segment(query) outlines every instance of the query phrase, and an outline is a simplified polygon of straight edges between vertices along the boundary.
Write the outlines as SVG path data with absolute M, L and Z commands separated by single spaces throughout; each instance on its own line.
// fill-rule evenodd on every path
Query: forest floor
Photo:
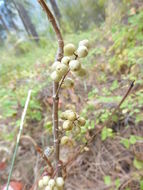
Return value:
M 125 64 L 116 70 L 117 64 L 113 67 L 109 63 L 109 57 L 113 56 L 110 52 L 113 42 L 111 33 L 104 35 L 104 30 L 95 29 L 91 31 L 84 33 L 66 37 L 66 41 L 70 37 L 71 41 L 76 43 L 83 38 L 91 38 L 92 44 L 91 52 L 84 63 L 87 69 L 89 74 L 85 80 L 75 79 L 75 88 L 70 90 L 62 90 L 60 97 L 60 109 L 64 111 L 67 104 L 75 105 L 77 110 L 82 116 L 86 117 L 87 122 L 86 126 L 78 137 L 75 146 L 70 148 L 63 147 L 61 151 L 61 157 L 64 161 L 67 154 L 70 158 L 74 154 L 75 148 L 86 139 L 89 139 L 100 127 L 104 127 L 101 133 L 97 134 L 93 141 L 85 152 L 82 153 L 67 169 L 67 177 L 65 185 L 65 190 L 73 190 L 77 189 L 86 190 L 136 190 L 143 189 L 143 122 L 142 118 L 143 104 L 143 96 L 142 71 L 137 68 L 132 69 L 135 77 L 130 76 L 131 67 Z M 33 93 L 30 108 L 19 147 L 17 156 L 11 180 L 15 181 L 19 181 L 24 184 L 24 189 L 29 190 L 31 186 L 35 183 L 43 171 L 44 162 L 35 149 L 30 138 L 34 139 L 39 146 L 44 149 L 48 146 L 52 146 L 51 113 L 52 106 L 51 91 L 52 89 L 49 81 L 49 66 L 55 51 L 56 45 L 49 52 L 47 61 L 47 47 L 40 50 L 35 49 L 35 57 L 31 56 L 34 52 L 26 53 L 26 59 L 22 55 L 17 58 L 15 57 L 12 62 L 17 64 L 12 66 L 11 71 L 4 65 L 7 61 L 6 53 L 3 54 L 3 75 L 1 87 L 2 91 L 0 95 L 1 99 L 1 108 L 4 110 L 0 110 L 0 130 L 1 134 L 0 145 L 0 186 L 7 182 L 11 159 L 14 148 L 16 136 L 18 129 L 20 118 L 28 89 L 32 87 Z M 129 88 L 131 83 L 136 78 L 135 85 L 121 107 L 117 111 L 108 126 L 103 126 L 105 122 L 124 96 Z M 108 127 L 112 130 L 109 132 L 106 127 Z M 121 54 L 117 52 L 119 59 Z M 11 65 L 10 59 L 8 64 Z M 7 109 L 4 108 L 6 105 Z

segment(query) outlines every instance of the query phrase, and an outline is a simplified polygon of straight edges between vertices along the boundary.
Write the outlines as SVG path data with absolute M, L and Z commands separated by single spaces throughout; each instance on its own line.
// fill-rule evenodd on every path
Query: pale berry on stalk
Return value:
M 88 51 L 87 47 L 82 45 L 83 46 L 79 46 L 77 50 L 77 54 L 79 58 L 82 58 L 87 56 L 88 55 Z
M 78 118 L 78 123 L 80 126 L 84 126 L 86 124 L 86 120 L 82 117 Z
M 50 179 L 50 177 L 48 176 L 43 176 L 43 185 L 48 185 L 48 183 Z
M 66 110 L 65 113 L 67 119 L 71 121 L 74 121 L 76 118 L 76 113 L 72 110 Z
M 70 70 L 74 72 L 78 71 L 81 67 L 81 62 L 80 64 L 79 60 L 72 60 L 71 62 L 70 60 L 69 66 Z
M 73 55 L 76 49 L 75 45 L 71 43 L 70 43 L 64 46 L 64 53 L 66 56 L 70 56 Z
M 62 76 L 63 75 L 61 75 L 55 71 L 53 71 L 51 75 L 51 79 L 56 82 L 59 82 L 61 80 Z
M 53 189 L 54 190 L 59 190 L 59 188 L 55 186 Z
M 90 48 L 90 44 L 88 39 L 85 39 L 79 42 L 79 46 L 86 46 L 88 50 Z
M 68 66 L 70 61 L 70 57 L 68 56 L 64 56 L 61 61 L 61 63 L 67 65 Z
M 57 177 L 56 180 L 56 185 L 59 187 L 63 187 L 64 185 L 64 181 L 63 177 Z
M 73 79 L 72 79 L 69 77 L 65 79 L 63 84 L 62 87 L 65 88 L 72 88 L 74 85 L 74 83 Z
M 52 67 L 51 67 L 53 71 L 56 70 L 57 65 L 61 64 L 59 61 L 55 61 L 52 65 Z
M 67 144 L 70 140 L 68 136 L 63 136 L 61 139 L 61 145 L 63 145 Z
M 55 185 L 55 180 L 54 179 L 50 179 L 48 183 L 48 187 L 49 186 L 53 188 Z
M 49 186 L 46 186 L 44 190 L 52 190 L 53 188 L 48 185 Z
M 67 65 L 60 63 L 62 64 L 57 65 L 56 70 L 56 72 L 60 75 L 65 75 L 66 74 L 68 70 L 68 66 L 65 66 Z
M 71 130 L 73 128 L 73 124 L 72 121 L 66 120 L 63 122 L 63 129 L 66 130 Z
M 87 74 L 87 72 L 85 68 L 81 67 L 80 70 L 77 71 L 73 73 L 75 76 L 80 77 L 81 77 L 81 78 L 86 76 Z

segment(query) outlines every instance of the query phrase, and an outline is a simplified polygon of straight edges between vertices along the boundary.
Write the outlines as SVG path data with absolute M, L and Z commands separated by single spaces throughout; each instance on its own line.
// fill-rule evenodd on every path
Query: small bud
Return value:
M 43 188 L 44 184 L 43 185 L 43 180 L 41 178 L 38 183 L 38 187 L 41 188 Z
M 68 66 L 70 61 L 70 57 L 68 56 L 64 56 L 61 61 L 61 63 L 67 65 Z
M 58 64 L 56 68 L 56 70 L 57 74 L 61 75 L 65 75 L 67 73 L 68 69 L 68 67 L 64 64 L 60 63 L 62 64 Z
M 71 121 L 67 120 L 65 121 L 64 121 L 63 125 L 63 129 L 66 130 L 71 130 L 73 127 L 73 123 Z
M 48 183 L 50 179 L 50 177 L 48 176 L 43 176 L 43 185 L 48 185 Z
M 76 49 L 77 48 L 73 45 L 75 44 L 70 43 L 65 46 L 64 47 L 64 54 L 68 56 L 69 56 L 73 55 Z
M 89 40 L 85 39 L 79 42 L 79 46 L 86 46 L 88 50 L 90 47 L 90 45 Z
M 63 75 L 61 75 L 55 71 L 53 71 L 51 75 L 51 79 L 56 82 L 59 82 L 61 80 L 62 76 Z
M 52 67 L 52 71 L 56 70 L 57 65 L 62 64 L 58 61 L 55 61 L 52 65 L 51 69 Z
M 59 187 L 63 187 L 64 183 L 64 179 L 61 177 L 57 177 L 56 181 L 56 185 Z
M 87 56 L 88 55 L 88 51 L 87 47 L 83 46 L 79 46 L 77 50 L 77 54 L 79 58 L 82 58 Z
M 72 88 L 74 85 L 74 81 L 70 78 L 66 78 L 64 81 L 63 85 L 61 86 L 64 88 Z
M 68 136 L 63 136 L 61 139 L 61 145 L 63 145 L 67 144 L 70 140 Z
M 82 117 L 81 116 L 78 120 L 78 125 L 83 126 L 86 124 L 86 120 Z
M 71 62 L 70 60 L 69 66 L 70 70 L 74 72 L 78 71 L 79 69 L 80 71 L 81 66 L 80 62 L 77 60 L 72 60 Z
M 54 179 L 50 179 L 48 183 L 48 187 L 49 186 L 53 188 L 55 185 L 55 180 Z

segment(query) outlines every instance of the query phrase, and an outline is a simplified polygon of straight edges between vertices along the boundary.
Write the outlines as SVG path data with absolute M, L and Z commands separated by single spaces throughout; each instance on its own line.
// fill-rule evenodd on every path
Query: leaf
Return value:
M 107 137 L 107 128 L 105 126 L 102 130 L 101 135 L 101 140 L 104 141 Z
M 104 176 L 104 182 L 106 185 L 110 185 L 111 184 L 111 180 L 110 176 Z
M 130 145 L 131 143 L 132 145 L 136 143 L 136 137 L 132 135 L 131 134 L 129 141 L 130 141 Z
M 143 180 L 141 180 L 140 183 L 140 190 L 143 190 Z
M 117 189 L 120 187 L 120 179 L 116 179 L 115 181 L 115 185 Z
M 134 167 L 139 170 L 142 169 L 143 169 L 143 162 L 138 160 L 135 158 L 133 162 Z
M 128 149 L 129 149 L 130 145 L 130 143 L 128 139 L 123 139 L 119 142 L 122 144 Z

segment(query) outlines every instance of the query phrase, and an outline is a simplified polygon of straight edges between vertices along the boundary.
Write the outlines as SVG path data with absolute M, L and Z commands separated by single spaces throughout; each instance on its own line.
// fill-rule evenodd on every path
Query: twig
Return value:
M 136 80 L 132 81 L 129 88 L 124 96 L 120 102 L 111 114 L 109 118 L 104 124 L 104 126 L 108 124 L 112 119 L 112 116 L 118 111 L 122 104 L 125 100 L 129 94 L 133 87 L 135 82 L 135 81 Z
M 33 91 L 29 90 L 28 93 L 27 99 L 25 105 L 22 115 L 20 125 L 19 132 L 17 136 L 17 140 L 16 145 L 12 159 L 11 166 L 8 178 L 6 189 L 7 190 L 9 189 L 10 180 L 11 178 L 14 165 L 15 161 L 18 148 L 20 139 L 22 133 L 24 122 L 24 121 L 26 114 L 28 106 L 30 100 L 31 92 Z
M 56 168 L 58 168 L 58 176 L 61 176 L 61 165 L 59 163 L 60 147 L 60 143 L 58 131 L 58 110 L 59 98 L 58 93 L 56 96 L 56 93 L 58 89 L 59 83 L 55 82 L 53 82 L 53 128 L 54 142 L 55 158 L 56 164 Z M 47 15 L 49 20 L 51 23 L 56 34 L 58 43 L 58 49 L 56 59 L 56 61 L 61 61 L 61 60 L 63 56 L 63 50 L 64 44 L 63 40 L 62 35 L 54 17 L 52 13 L 46 4 L 44 0 L 38 0 L 38 1 L 43 8 Z
M 106 127 L 107 123 L 109 123 L 110 120 L 111 122 L 112 117 L 120 107 L 125 100 L 128 96 L 132 89 L 134 85 L 134 82 L 136 81 L 133 81 L 128 89 L 126 93 L 115 109 L 112 113 L 109 119 L 109 120 L 104 123 L 103 124 L 100 129 L 98 129 L 90 139 L 81 147 L 79 147 L 79 148 L 73 157 L 68 161 L 64 164 L 64 167 L 67 167 L 67 165 L 72 164 L 72 163 L 80 154 L 84 149 L 86 146 L 89 146 L 97 135 L 98 134 L 101 132 L 105 125 Z
M 57 91 L 55 95 L 57 97 L 61 88 L 62 85 L 66 77 L 70 70 L 67 71 L 67 72 L 63 77 L 58 87 Z

